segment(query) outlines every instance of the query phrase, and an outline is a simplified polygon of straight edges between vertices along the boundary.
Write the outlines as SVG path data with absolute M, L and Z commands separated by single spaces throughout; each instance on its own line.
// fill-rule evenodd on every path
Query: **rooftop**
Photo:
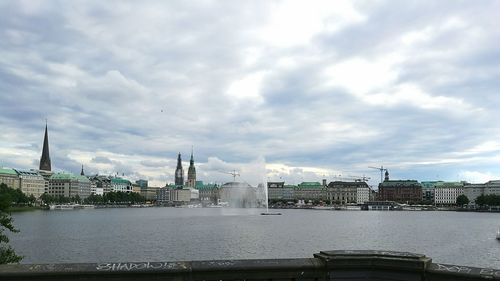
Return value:
M 122 178 L 112 178 L 111 181 L 111 183 L 120 184 L 125 184 L 130 185 L 131 183 L 130 181 Z
M 71 173 L 55 173 L 57 174 L 53 174 L 50 178 L 52 180 L 75 180 L 84 182 L 88 182 L 89 180 L 87 177 L 73 174 Z
M 0 168 L 0 174 L 7 175 L 12 175 L 17 176 L 17 174 L 15 170 L 10 168 Z
M 416 180 L 387 180 L 383 182 L 379 185 L 386 187 L 407 186 L 419 186 L 421 187 L 420 183 Z

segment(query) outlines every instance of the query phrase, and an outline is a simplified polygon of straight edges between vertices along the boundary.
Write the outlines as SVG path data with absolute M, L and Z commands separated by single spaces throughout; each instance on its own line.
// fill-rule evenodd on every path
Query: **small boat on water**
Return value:
M 96 207 L 93 205 L 89 205 L 71 204 L 55 204 L 49 206 L 49 210 L 67 210 L 86 209 L 93 209 Z
M 281 213 L 277 212 L 262 212 L 261 215 L 283 215 Z
M 52 210 L 71 210 L 75 209 L 75 205 L 65 204 L 58 204 L 54 205 L 50 205 L 49 209 Z

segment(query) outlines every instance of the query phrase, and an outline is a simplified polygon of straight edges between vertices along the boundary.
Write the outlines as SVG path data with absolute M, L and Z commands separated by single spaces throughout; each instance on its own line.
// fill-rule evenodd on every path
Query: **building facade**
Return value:
M 45 180 L 38 172 L 34 171 L 30 171 L 16 170 L 20 180 L 20 186 L 21 190 L 24 194 L 28 196 L 32 195 L 37 199 L 45 193 Z
M 343 181 L 336 181 L 328 183 L 328 200 L 335 204 L 360 204 L 369 201 L 370 189 L 366 182 L 362 181 L 347 182 Z M 359 195 L 357 194 L 359 190 Z
M 298 186 L 294 185 L 276 184 L 271 184 L 270 186 L 268 182 L 268 199 L 270 200 L 274 200 L 293 201 L 298 200 L 295 195 L 295 191 L 297 187 Z
M 56 173 L 51 176 L 49 183 L 49 190 L 48 194 L 54 196 L 61 196 L 70 198 L 78 195 L 82 199 L 87 198 L 91 193 L 91 186 L 90 181 L 87 177 L 66 173 Z
M 464 182 L 442 182 L 435 186 L 435 205 L 456 205 L 457 197 L 464 194 Z
M 220 199 L 219 190 L 219 188 L 217 184 L 204 184 L 203 181 L 196 181 L 196 183 L 195 187 L 199 192 L 199 198 L 202 203 L 211 204 L 218 204 Z
M 88 178 L 92 183 L 92 185 L 95 185 L 96 193 L 98 189 L 101 190 L 103 195 L 108 193 L 112 191 L 111 180 L 111 178 L 107 176 L 97 175 L 93 175 L 95 176 L 88 176 Z
M 394 201 L 399 203 L 408 204 L 419 204 L 422 200 L 422 188 L 419 182 L 415 180 L 386 180 L 379 185 L 378 200 L 383 201 Z
M 482 195 L 500 195 L 500 180 L 493 180 L 487 182 L 483 184 L 465 184 L 464 187 L 464 195 L 466 195 L 470 202 L 470 203 L 475 204 L 476 198 Z
M 247 183 L 243 182 L 229 182 L 222 185 L 219 190 L 220 197 L 220 201 L 228 203 L 230 207 L 241 207 L 245 208 L 250 207 L 259 207 L 261 203 L 257 197 L 257 188 L 251 186 Z
M 5 184 L 10 188 L 15 189 L 19 189 L 20 187 L 20 179 L 17 172 L 13 169 L 7 168 L 0 168 L 0 183 L 4 183 Z
M 111 182 L 111 191 L 114 192 L 123 192 L 128 193 L 133 192 L 132 183 L 128 180 L 122 178 L 117 177 L 111 178 L 110 184 Z
M 294 196 L 296 200 L 314 201 L 323 200 L 327 200 L 328 198 L 327 191 L 327 187 L 323 186 L 320 182 L 303 182 L 299 184 L 298 184 L 294 191 Z
M 435 202 L 435 192 L 436 188 L 444 183 L 443 181 L 423 181 L 421 182 L 422 190 L 422 199 L 424 202 L 434 204 Z
M 162 205 L 181 205 L 189 203 L 191 200 L 191 190 L 187 188 L 179 188 L 176 186 L 167 186 L 158 189 L 156 199 L 157 204 Z
M 371 200 L 370 197 L 371 190 L 369 186 L 367 185 L 364 187 L 357 187 L 356 192 L 356 204 L 363 204 L 370 201 Z

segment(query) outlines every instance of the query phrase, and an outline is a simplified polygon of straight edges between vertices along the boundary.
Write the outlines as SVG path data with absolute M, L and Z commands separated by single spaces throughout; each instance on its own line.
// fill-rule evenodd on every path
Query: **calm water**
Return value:
M 141 208 L 62 211 L 39 211 L 14 214 L 15 224 L 22 232 L 11 236 L 11 243 L 18 253 L 25 256 L 24 263 L 132 261 L 152 261 L 230 259 L 309 257 L 321 250 L 346 249 L 378 249 L 416 252 L 432 257 L 435 262 L 448 263 L 484 267 L 500 268 L 500 241 L 495 240 L 496 230 L 500 223 L 500 214 L 443 212 L 324 211 L 308 210 L 280 210 L 283 216 L 259 216 L 260 210 L 228 209 Z

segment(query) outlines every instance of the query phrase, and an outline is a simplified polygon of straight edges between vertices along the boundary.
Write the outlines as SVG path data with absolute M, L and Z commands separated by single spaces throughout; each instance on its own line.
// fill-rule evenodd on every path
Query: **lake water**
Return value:
M 381 211 L 279 210 L 283 216 L 259 216 L 260 210 L 238 209 L 194 208 L 125 208 L 64 211 L 38 211 L 13 214 L 15 226 L 20 229 L 20 233 L 10 235 L 11 243 L 17 253 L 25 256 L 23 263 L 113 262 L 128 261 L 162 261 L 309 257 L 322 250 L 376 249 L 381 250 L 407 251 L 428 255 L 435 262 L 484 267 L 500 268 L 500 242 L 495 239 L 496 231 L 500 223 L 499 213 Z

